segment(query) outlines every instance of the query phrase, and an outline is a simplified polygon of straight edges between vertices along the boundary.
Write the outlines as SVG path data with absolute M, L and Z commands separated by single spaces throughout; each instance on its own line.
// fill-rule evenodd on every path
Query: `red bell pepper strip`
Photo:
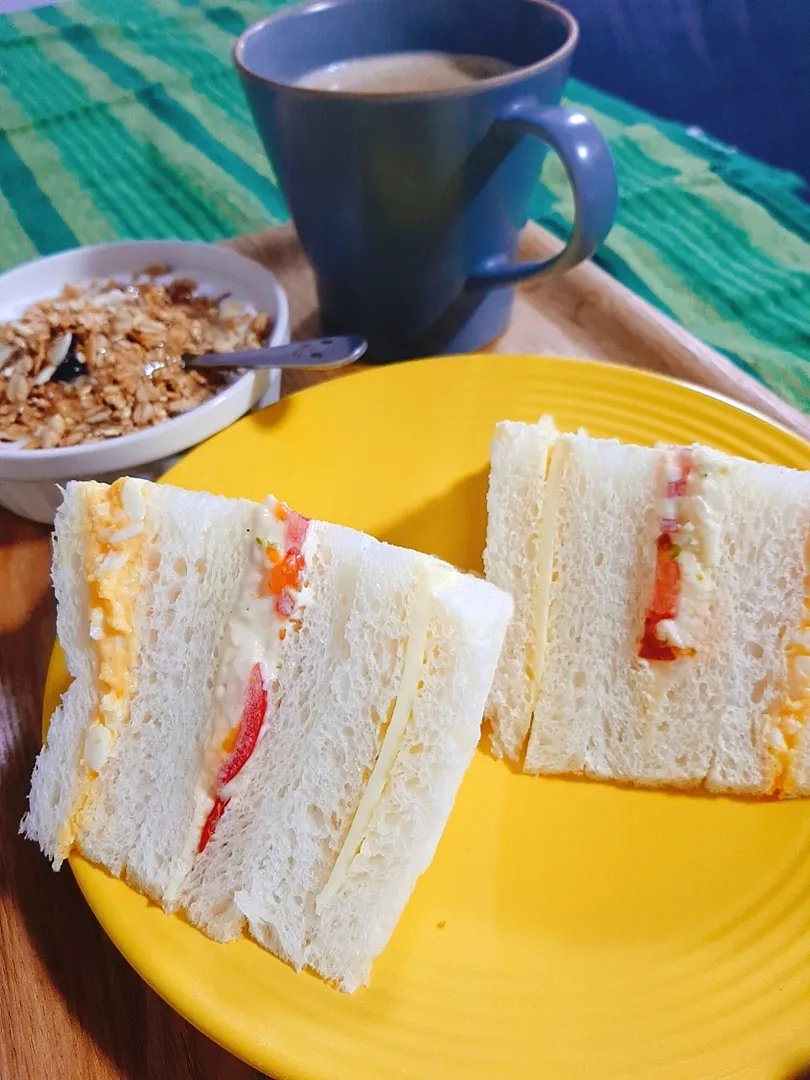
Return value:
M 662 621 L 675 619 L 678 613 L 681 585 L 681 570 L 677 559 L 678 549 L 673 537 L 680 528 L 680 522 L 672 518 L 662 518 L 659 523 L 660 533 L 656 542 L 656 565 L 653 597 L 646 615 L 644 629 L 639 648 L 639 656 L 644 660 L 671 661 L 692 652 L 659 639 L 656 628 Z M 679 477 L 666 483 L 666 499 L 684 497 L 687 493 L 687 484 L 692 465 L 692 456 L 689 449 L 684 449 L 678 454 Z
M 665 620 L 674 619 L 677 615 L 681 578 L 680 567 L 676 559 L 677 549 L 669 533 L 663 533 L 657 540 L 657 550 L 656 571 L 653 599 L 645 619 L 645 625 L 638 655 L 643 659 L 672 661 L 686 652 L 672 644 L 661 641 L 656 633 L 658 624 Z
M 229 800 L 217 797 L 203 827 L 198 847 L 198 854 L 203 852 L 214 833 L 217 824 L 228 804 Z
M 236 743 L 234 749 L 221 765 L 217 777 L 217 784 L 219 790 L 230 782 L 240 771 L 251 755 L 255 747 L 264 718 L 267 706 L 267 692 L 264 686 L 260 664 L 256 663 L 252 668 L 245 696 L 245 700 Z
M 287 555 L 296 555 L 300 554 L 306 535 L 307 530 L 309 523 L 308 519 L 294 510 L 290 510 L 288 514 L 287 523 Z

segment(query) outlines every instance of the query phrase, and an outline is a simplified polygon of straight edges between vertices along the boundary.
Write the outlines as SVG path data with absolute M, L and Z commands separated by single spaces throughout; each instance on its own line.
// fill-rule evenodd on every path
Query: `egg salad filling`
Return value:
M 250 535 L 250 552 L 242 574 L 237 601 L 222 631 L 213 695 L 216 711 L 213 732 L 201 781 L 211 807 L 201 833 L 197 851 L 202 852 L 210 840 L 234 790 L 233 784 L 264 733 L 269 697 L 277 688 L 277 674 L 281 659 L 281 645 L 290 627 L 296 627 L 309 597 L 305 582 L 306 558 L 312 543 L 308 520 L 271 496 L 256 511 Z
M 85 738 L 84 761 L 91 774 L 99 773 L 112 742 L 128 719 L 132 692 L 131 672 L 138 645 L 134 624 L 134 610 L 140 587 L 148 531 L 146 525 L 147 506 L 142 481 L 123 477 L 108 488 L 94 485 L 85 489 L 85 560 L 89 598 L 89 635 L 98 673 L 99 700 L 95 717 L 90 723 Z
M 806 574 L 804 580 L 805 597 L 803 603 L 803 612 L 798 631 L 785 647 L 786 681 L 784 692 L 768 716 L 769 723 L 766 731 L 767 746 L 771 761 L 771 792 L 779 790 L 786 794 L 791 794 L 793 783 L 790 771 L 791 759 L 802 731 L 810 719 L 810 557 L 810 542 L 805 554 Z
M 111 745 L 128 720 L 133 690 L 131 672 L 138 647 L 135 608 L 140 588 L 147 547 L 152 538 L 147 523 L 147 502 L 143 482 L 123 477 L 110 486 L 90 483 L 83 486 L 84 534 L 84 561 L 88 593 L 88 632 L 96 677 L 97 699 L 84 736 L 80 766 L 80 783 L 74 810 L 64 829 L 65 844 L 68 848 L 75 831 L 76 819 L 89 797 L 92 785 L 103 766 Z
M 647 610 L 639 650 L 639 657 L 653 661 L 670 661 L 695 654 L 705 633 L 710 596 L 713 590 L 720 553 L 721 524 L 724 504 L 721 478 L 727 470 L 699 448 L 667 448 L 662 448 L 659 461 L 658 486 L 659 493 L 656 505 L 656 564 L 653 594 Z

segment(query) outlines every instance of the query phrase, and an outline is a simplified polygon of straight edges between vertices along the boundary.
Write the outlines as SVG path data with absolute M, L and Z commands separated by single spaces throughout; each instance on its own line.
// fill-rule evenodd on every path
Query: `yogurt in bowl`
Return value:
M 68 286 L 79 306 L 85 304 L 85 291 L 91 282 L 108 283 L 94 290 L 100 305 L 121 305 L 122 317 L 112 329 L 105 323 L 91 341 L 81 331 L 73 336 L 61 326 L 77 326 L 63 306 L 43 308 L 55 325 L 47 347 L 31 349 L 37 372 L 20 367 L 20 336 L 4 335 L 17 345 L 3 349 L 2 373 L 5 441 L 0 442 L 0 504 L 30 519 L 50 523 L 61 498 L 60 486 L 70 479 L 112 480 L 125 473 L 155 479 L 186 450 L 225 427 L 252 408 L 278 400 L 281 374 L 276 370 L 255 370 L 212 384 L 200 373 L 154 371 L 162 337 L 175 332 L 182 343 L 189 327 L 162 325 L 167 291 L 179 282 L 174 294 L 180 304 L 192 293 L 202 298 L 198 308 L 211 324 L 199 322 L 199 347 L 185 351 L 231 350 L 261 342 L 273 347 L 290 341 L 289 310 L 285 292 L 270 271 L 230 250 L 205 244 L 156 241 L 120 243 L 79 249 L 40 259 L 0 276 L 0 324 L 16 321 L 38 301 L 57 299 Z M 98 339 L 116 362 L 109 335 L 120 338 L 121 364 L 145 363 L 145 393 L 124 402 L 111 386 L 103 387 L 113 406 L 98 398 L 99 413 L 79 410 L 75 386 L 89 394 L 85 351 Z M 147 284 L 156 317 L 132 328 L 131 283 Z M 55 400 L 49 416 L 47 396 Z M 94 426 L 83 421 L 101 416 Z M 19 425 L 10 413 L 19 409 Z M 53 419 L 65 413 L 66 423 Z M 95 327 L 103 322 L 96 311 Z M 160 392 L 150 392 L 153 380 Z

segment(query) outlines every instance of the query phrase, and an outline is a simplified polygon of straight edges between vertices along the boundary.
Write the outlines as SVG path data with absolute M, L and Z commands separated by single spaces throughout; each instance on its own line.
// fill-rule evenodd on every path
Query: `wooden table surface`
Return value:
M 18 824 L 25 810 L 31 771 L 40 743 L 42 690 L 54 636 L 55 606 L 49 580 L 50 527 L 22 521 L 0 508 L 0 1080 L 186 1080 L 255 1080 L 260 1074 L 222 1050 L 181 1018 L 140 979 L 107 938 L 83 898 L 67 865 L 56 875 L 37 847 L 18 835 Z M 316 377 L 298 373 L 284 381 L 284 393 L 310 384 Z

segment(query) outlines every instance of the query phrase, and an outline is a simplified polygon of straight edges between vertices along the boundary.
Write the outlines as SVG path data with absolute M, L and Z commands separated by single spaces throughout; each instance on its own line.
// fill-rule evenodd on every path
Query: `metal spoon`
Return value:
M 289 344 L 225 354 L 211 353 L 198 356 L 186 355 L 184 359 L 186 366 L 205 368 L 269 368 L 332 369 L 347 366 L 360 358 L 367 350 L 367 342 L 357 334 L 298 342 L 293 342 Z

